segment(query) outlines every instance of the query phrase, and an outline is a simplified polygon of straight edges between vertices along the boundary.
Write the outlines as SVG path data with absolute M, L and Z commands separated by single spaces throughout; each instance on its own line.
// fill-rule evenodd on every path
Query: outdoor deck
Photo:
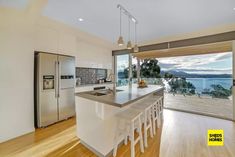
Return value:
M 233 111 L 232 104 L 232 100 L 226 99 L 213 98 L 209 97 L 202 96 L 202 97 L 195 96 L 191 96 L 185 95 L 187 96 L 180 95 L 178 94 L 174 96 L 174 95 L 169 93 L 165 93 L 165 108 L 180 110 L 193 112 L 207 115 L 219 117 L 228 119 L 232 119 L 232 109 Z

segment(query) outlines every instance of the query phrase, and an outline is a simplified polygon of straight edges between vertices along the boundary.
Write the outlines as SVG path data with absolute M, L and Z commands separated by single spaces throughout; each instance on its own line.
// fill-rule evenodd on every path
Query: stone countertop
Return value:
M 144 88 L 138 88 L 136 84 L 134 84 L 131 86 L 117 87 L 117 90 L 123 90 L 121 91 L 116 92 L 101 96 L 96 96 L 88 93 L 92 92 L 93 91 L 80 92 L 75 94 L 76 96 L 91 100 L 102 103 L 115 106 L 118 107 L 123 107 L 134 102 L 151 94 L 156 92 L 161 91 L 164 89 L 162 86 L 158 85 L 148 85 L 148 87 Z

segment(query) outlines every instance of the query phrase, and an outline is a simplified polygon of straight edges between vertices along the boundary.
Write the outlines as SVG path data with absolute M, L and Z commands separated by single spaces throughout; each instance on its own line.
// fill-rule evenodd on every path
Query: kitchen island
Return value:
M 138 88 L 137 85 L 133 85 L 129 86 L 120 87 L 111 90 L 89 91 L 76 93 L 76 113 L 77 131 L 77 135 L 83 145 L 84 145 L 92 151 L 99 156 L 109 156 L 113 149 L 114 139 L 116 127 L 117 118 L 114 116 L 118 113 L 129 108 L 132 105 L 137 102 L 148 97 L 153 94 L 163 95 L 163 87 L 158 85 L 150 85 L 145 88 Z

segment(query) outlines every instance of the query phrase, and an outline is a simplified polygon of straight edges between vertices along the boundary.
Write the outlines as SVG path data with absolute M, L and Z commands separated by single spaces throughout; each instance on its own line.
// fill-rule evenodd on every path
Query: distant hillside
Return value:
M 232 78 L 232 75 L 228 74 L 191 74 L 181 71 L 177 71 L 172 70 L 168 71 L 161 71 L 161 74 L 163 77 L 166 72 L 172 74 L 176 77 L 187 78 Z

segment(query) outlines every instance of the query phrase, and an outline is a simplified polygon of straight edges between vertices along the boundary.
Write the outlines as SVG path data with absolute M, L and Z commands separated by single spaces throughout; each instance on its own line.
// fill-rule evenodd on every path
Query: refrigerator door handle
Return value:
M 54 84 L 55 90 L 55 98 L 57 98 L 57 83 L 58 85 L 57 80 L 57 61 L 55 61 L 55 76 L 54 81 L 55 79 L 55 86 Z
M 60 62 L 58 60 L 58 78 L 57 76 L 58 80 L 58 87 L 57 91 L 58 93 L 58 97 L 60 97 L 60 78 L 61 80 L 60 75 Z

